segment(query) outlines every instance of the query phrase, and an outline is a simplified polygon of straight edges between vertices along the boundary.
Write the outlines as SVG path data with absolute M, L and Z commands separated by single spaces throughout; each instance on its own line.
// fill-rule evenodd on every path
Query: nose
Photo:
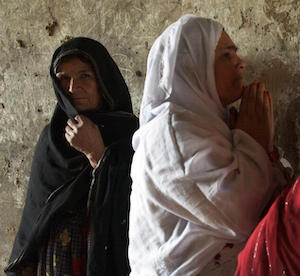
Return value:
M 246 63 L 242 58 L 238 57 L 238 61 L 237 65 L 239 69 L 243 70 L 246 66 Z
M 70 78 L 68 90 L 68 93 L 73 94 L 75 91 L 74 92 L 75 88 L 75 83 L 74 78 Z

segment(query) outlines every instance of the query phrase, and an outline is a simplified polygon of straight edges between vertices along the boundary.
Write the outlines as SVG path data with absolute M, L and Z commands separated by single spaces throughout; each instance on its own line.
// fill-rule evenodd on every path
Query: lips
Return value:
M 71 102 L 75 108 L 80 108 L 85 107 L 89 105 L 89 102 L 87 98 L 73 98 L 72 97 Z
M 80 102 L 87 101 L 87 98 L 71 98 L 71 101 L 74 102 Z
M 239 83 L 239 84 L 243 83 L 243 77 L 242 76 L 238 76 L 238 77 L 234 79 L 234 83 Z

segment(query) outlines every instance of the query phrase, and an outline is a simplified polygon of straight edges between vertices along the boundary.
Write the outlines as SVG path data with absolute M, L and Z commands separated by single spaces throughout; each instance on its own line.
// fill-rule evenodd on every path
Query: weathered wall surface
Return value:
M 247 61 L 246 81 L 265 80 L 268 88 L 273 93 L 276 112 L 276 140 L 283 150 L 285 155 L 296 171 L 300 171 L 300 48 L 299 40 L 300 34 L 300 13 L 298 0 L 186 0 L 155 0 L 151 1 L 135 0 L 59 0 L 27 0 L 0 0 L 0 154 L 0 276 L 4 266 L 8 260 L 14 236 L 17 229 L 25 198 L 33 150 L 39 134 L 44 125 L 49 121 L 56 101 L 51 86 L 48 70 L 53 51 L 68 37 L 87 36 L 100 41 L 107 47 L 119 66 L 126 80 L 131 92 L 136 114 L 138 114 L 145 74 L 147 54 L 155 38 L 171 23 L 187 12 L 213 18 L 222 23 L 240 49 L 240 55 Z M 232 275 L 232 264 L 227 264 L 225 271 L 217 273 L 221 275 Z M 218 256 L 210 269 L 215 269 L 222 261 L 222 256 Z

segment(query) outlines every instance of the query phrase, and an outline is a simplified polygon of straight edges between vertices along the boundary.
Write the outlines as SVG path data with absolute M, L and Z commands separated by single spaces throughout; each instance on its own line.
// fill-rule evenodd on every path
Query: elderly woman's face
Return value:
M 243 81 L 242 74 L 246 64 L 237 54 L 237 48 L 228 35 L 223 31 L 220 38 L 215 51 L 215 78 L 216 86 L 222 105 L 226 106 L 231 103 L 240 98 L 242 93 L 242 83 Z
M 97 79 L 94 71 L 91 65 L 82 61 L 78 58 L 73 58 L 62 63 L 59 67 L 56 76 L 59 80 L 63 90 L 69 98 L 74 107 L 79 111 L 83 111 L 92 110 L 98 109 L 101 105 L 101 97 L 99 92 Z

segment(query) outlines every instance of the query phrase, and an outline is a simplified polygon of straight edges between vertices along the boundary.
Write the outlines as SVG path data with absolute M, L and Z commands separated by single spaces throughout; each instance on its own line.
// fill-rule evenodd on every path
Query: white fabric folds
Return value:
M 214 53 L 223 28 L 220 24 L 214 21 L 186 14 L 167 28 L 155 42 L 149 54 L 143 100 L 141 108 L 140 129 L 134 134 L 133 141 L 135 152 L 132 165 L 131 175 L 133 182 L 131 198 L 129 259 L 132 271 L 130 276 L 179 275 L 200 275 L 201 270 L 224 246 L 228 242 L 240 242 L 246 239 L 258 221 L 263 209 L 274 189 L 271 179 L 272 168 L 264 149 L 253 139 L 241 130 L 231 130 L 227 125 L 227 113 L 220 101 L 215 87 L 214 68 Z

